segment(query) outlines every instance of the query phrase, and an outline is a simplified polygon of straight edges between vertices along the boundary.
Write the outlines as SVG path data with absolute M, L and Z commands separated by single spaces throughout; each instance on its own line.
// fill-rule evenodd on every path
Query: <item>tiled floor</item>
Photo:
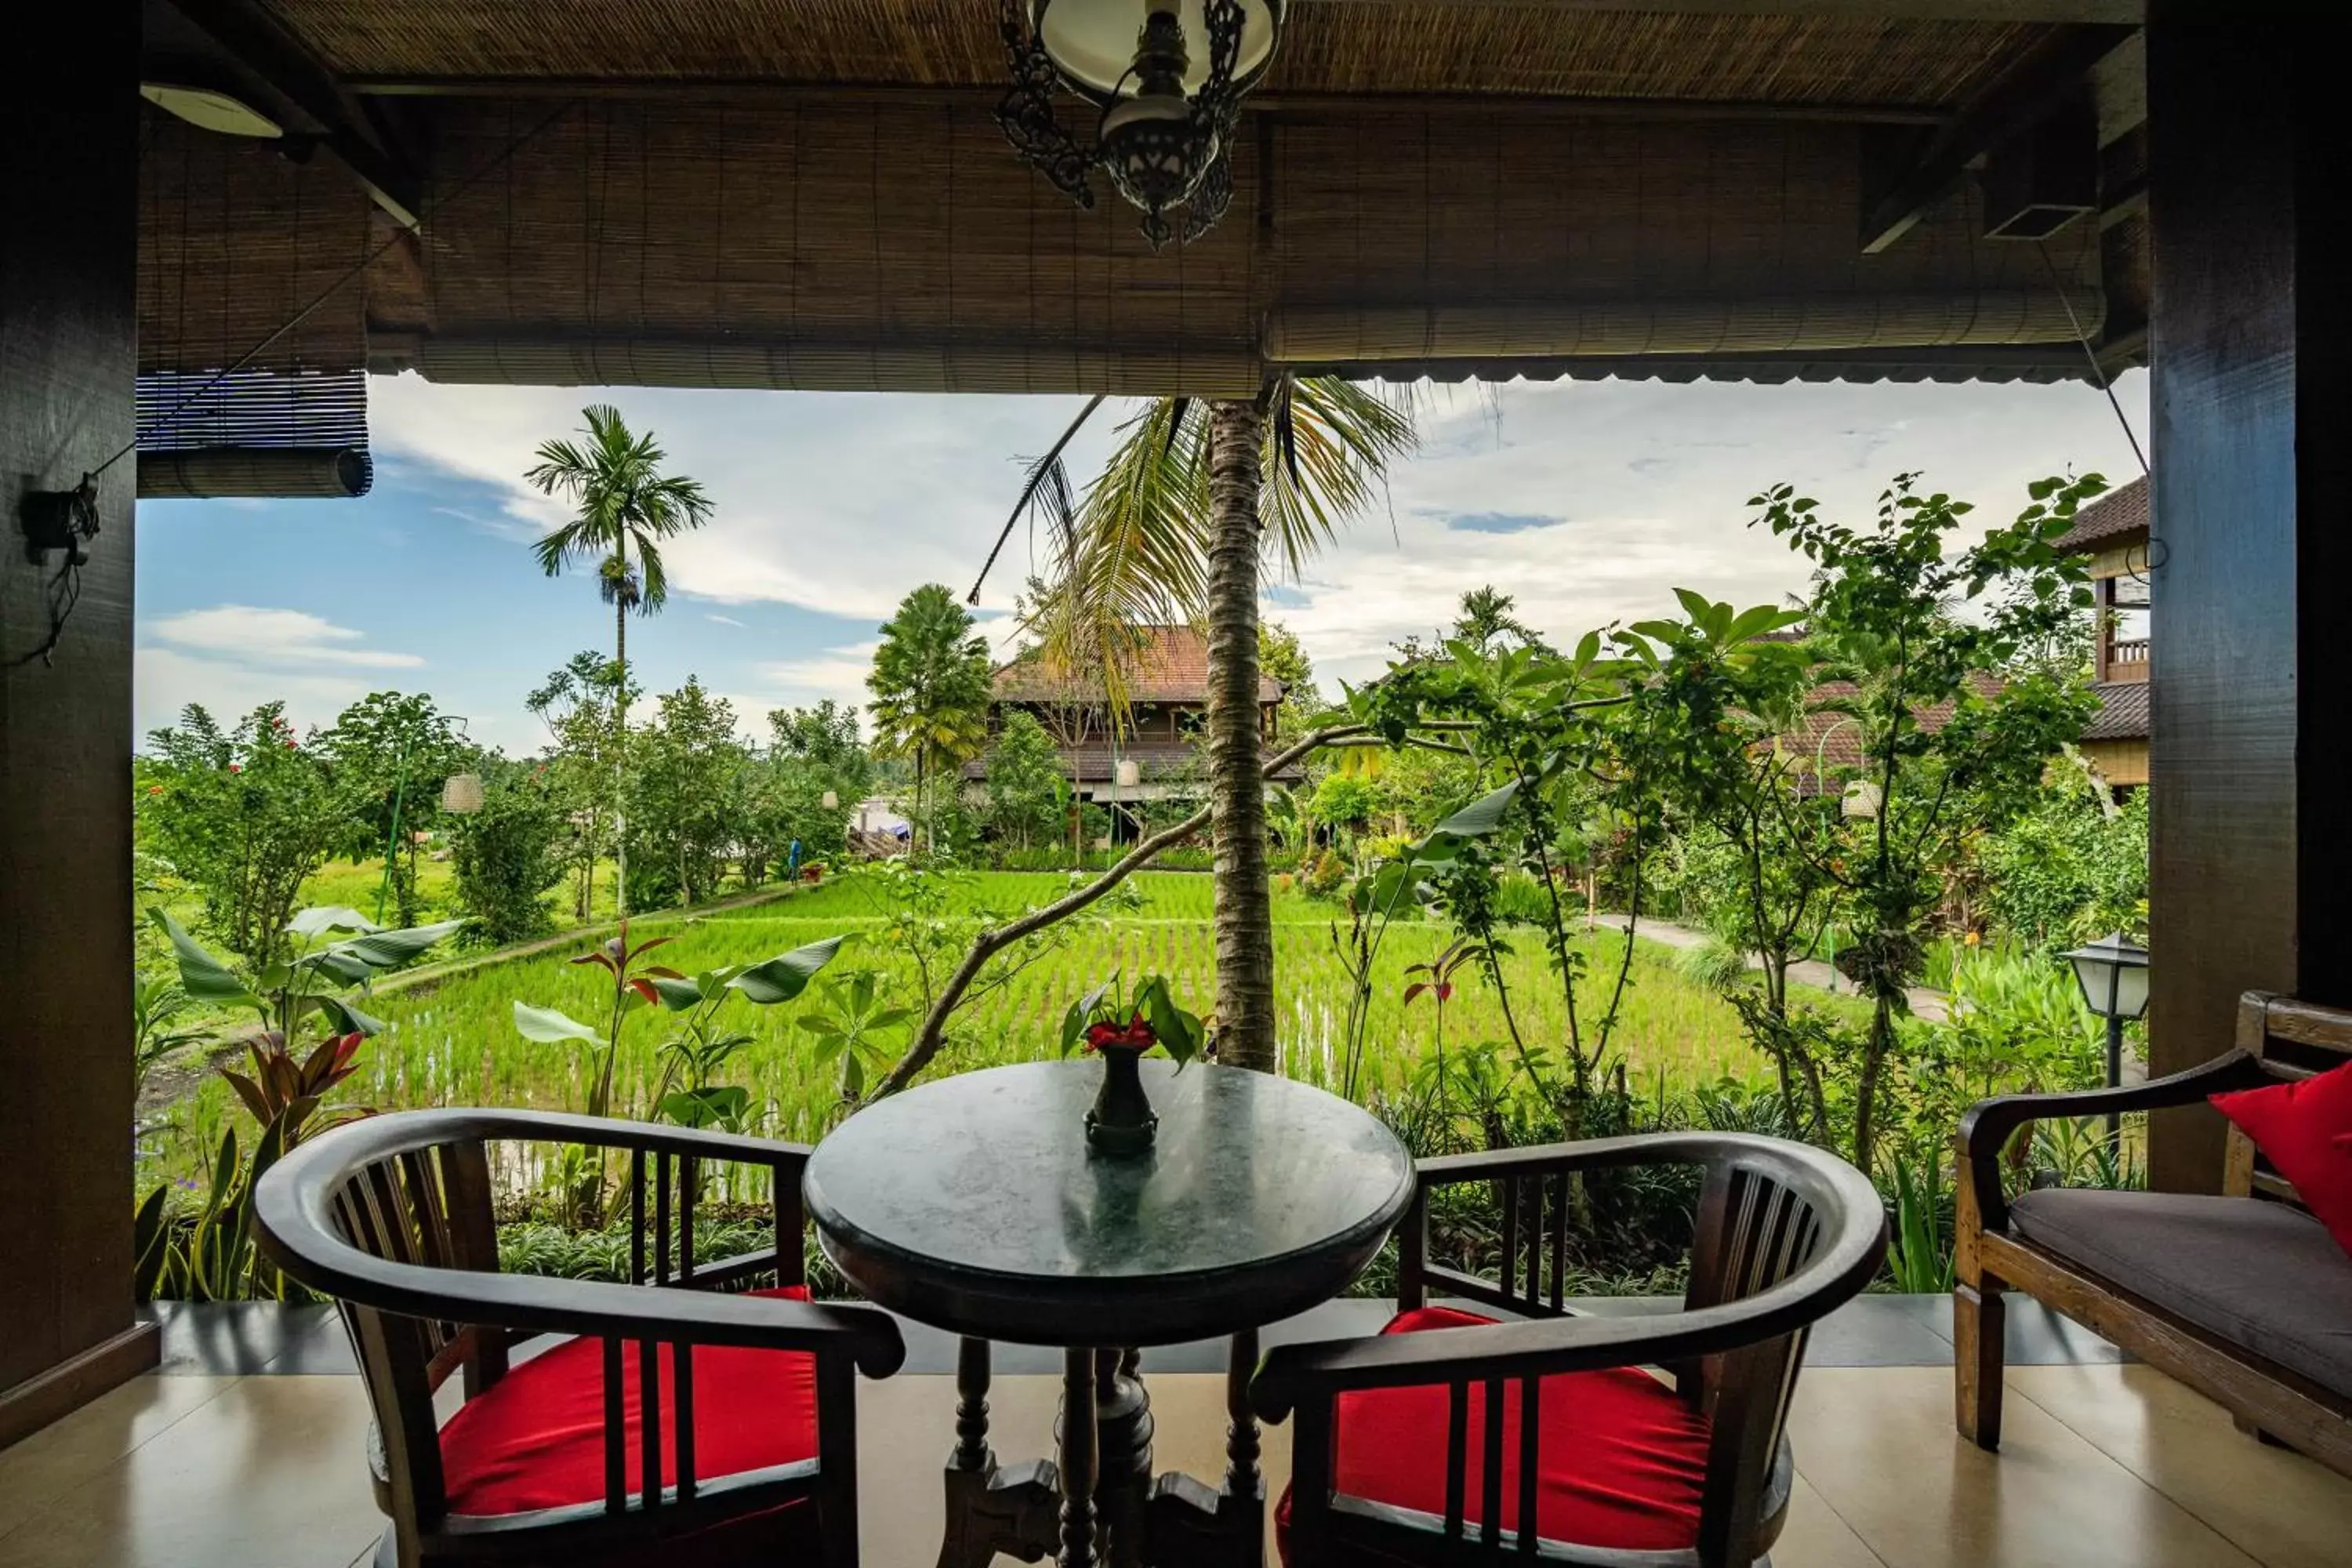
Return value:
M 1801 1383 L 1791 1427 L 1801 1478 L 1790 1524 L 1774 1556 L 1780 1568 L 2030 1568 L 2114 1564 L 2139 1568 L 2339 1568 L 2352 1562 L 2352 1481 L 2239 1435 L 2220 1409 L 2147 1368 L 2123 1363 L 2052 1324 L 2023 1331 L 2032 1363 L 2013 1367 L 2004 1452 L 1984 1456 L 1952 1434 L 1948 1364 L 1892 1364 L 1896 1348 L 1949 1363 L 1935 1300 L 1874 1307 L 1826 1334 Z M 164 1373 L 142 1378 L 0 1455 L 0 1563 L 8 1568 L 342 1568 L 368 1558 L 380 1527 L 363 1476 L 366 1413 L 357 1380 L 339 1372 L 333 1323 L 255 1312 L 174 1327 Z M 929 1568 L 941 1519 L 936 1467 L 951 1440 L 952 1388 L 947 1377 L 920 1371 L 860 1390 L 867 1562 L 880 1568 Z M 1160 1465 L 1213 1479 L 1222 1469 L 1223 1380 L 1178 1358 L 1151 1376 Z M 1049 1453 L 1056 1381 L 1009 1357 L 992 1394 L 996 1447 L 1008 1457 Z M 1267 1430 L 1267 1473 L 1287 1474 L 1287 1431 Z M 932 1361 L 917 1340 L 915 1365 Z

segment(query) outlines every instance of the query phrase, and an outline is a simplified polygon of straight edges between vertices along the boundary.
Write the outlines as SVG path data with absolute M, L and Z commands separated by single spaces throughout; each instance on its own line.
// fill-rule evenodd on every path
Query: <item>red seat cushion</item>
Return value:
M 1640 1370 L 1622 1368 L 1553 1375 L 1540 1382 L 1537 1522 L 1541 1539 L 1629 1551 L 1674 1551 L 1696 1544 L 1710 1426 L 1669 1387 Z M 1344 1495 L 1444 1518 L 1449 1395 L 1443 1384 L 1346 1393 L 1338 1399 L 1335 1489 Z M 1521 1386 L 1516 1380 L 1505 1385 L 1503 1522 L 1507 1531 L 1518 1529 Z M 1470 1390 L 1465 1495 L 1465 1531 L 1483 1522 L 1484 1384 L 1474 1383 Z M 1496 1320 L 1446 1308 L 1424 1308 L 1398 1315 L 1382 1332 L 1399 1333 L 1492 1324 Z M 1277 1510 L 1277 1540 L 1286 1563 L 1292 1497 L 1286 1491 Z
M 446 1504 L 453 1515 L 499 1516 L 604 1500 L 604 1342 L 598 1337 L 568 1340 L 516 1366 L 492 1387 L 465 1404 L 440 1430 Z M 695 1472 L 701 1481 L 814 1458 L 818 1454 L 814 1361 L 805 1353 L 699 1345 L 693 1350 Z M 627 1486 L 634 1496 L 642 1484 L 640 1352 L 632 1342 L 623 1352 Z M 674 1350 L 660 1349 L 660 1412 L 665 1485 L 675 1485 L 676 1384 Z M 805 1301 L 804 1286 L 756 1293 Z
M 2247 1134 L 2347 1255 L 2352 1253 L 2352 1062 L 2306 1079 L 2209 1097 L 2213 1104 Z

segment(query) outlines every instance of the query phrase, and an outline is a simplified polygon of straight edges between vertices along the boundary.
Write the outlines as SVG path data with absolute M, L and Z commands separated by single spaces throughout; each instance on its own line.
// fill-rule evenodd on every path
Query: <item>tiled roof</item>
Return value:
M 1206 703 L 1208 678 L 1208 646 L 1205 633 L 1190 626 L 1159 626 L 1138 628 L 1143 643 L 1128 662 L 1128 700 L 1132 703 Z M 1033 655 L 1001 667 L 993 673 L 994 695 L 998 701 L 1028 702 L 1068 701 L 1073 698 L 1057 668 L 1049 667 L 1040 656 Z M 1260 703 L 1278 703 L 1284 695 L 1280 681 L 1262 673 L 1259 688 Z
M 1825 703 L 1854 696 L 1859 688 L 1844 680 L 1824 680 L 1812 689 L 1808 714 L 1798 729 L 1782 737 L 1782 744 L 1791 758 L 1802 760 L 1801 773 L 1810 775 L 1816 755 L 1827 768 L 1859 766 L 1863 762 L 1859 728 L 1845 713 L 1826 710 Z M 1923 731 L 1933 734 L 1950 721 L 1955 705 L 1946 701 L 1918 710 L 1916 717 Z M 1990 698 L 2000 691 L 2000 681 L 1981 673 L 1972 679 L 1980 695 Z
M 2095 683 L 2093 690 L 2100 699 L 2101 708 L 2086 725 L 2081 739 L 2089 742 L 2132 740 L 2146 740 L 2151 737 L 2150 687 L 2147 681 Z
M 1059 770 L 1065 777 L 1074 776 L 1079 783 L 1102 784 L 1113 780 L 1117 760 L 1136 762 L 1142 783 L 1162 780 L 1172 774 L 1186 773 L 1205 786 L 1205 760 L 1186 743 L 1160 740 L 1138 742 L 1122 747 L 1115 753 L 1107 744 L 1092 743 L 1078 748 L 1058 748 Z M 964 763 L 961 774 L 968 780 L 980 781 L 986 777 L 985 754 Z M 1285 782 L 1303 776 L 1302 764 L 1294 763 L 1275 775 Z
M 2057 542 L 2059 550 L 2091 552 L 2134 533 L 2146 534 L 2150 527 L 2150 481 L 2144 476 L 2091 502 L 2077 512 L 2073 528 Z

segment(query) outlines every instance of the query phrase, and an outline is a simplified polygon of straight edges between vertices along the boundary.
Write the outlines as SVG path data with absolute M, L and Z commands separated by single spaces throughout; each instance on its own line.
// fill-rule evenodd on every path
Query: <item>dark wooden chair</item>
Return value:
M 1295 1568 L 1370 1562 L 1446 1563 L 1508 1555 L 1617 1568 L 1743 1568 L 1763 1561 L 1784 1520 L 1794 1472 L 1784 1425 L 1809 1326 L 1865 1287 L 1885 1256 L 1885 1209 L 1871 1184 L 1844 1161 L 1803 1145 L 1747 1135 L 1691 1132 L 1608 1140 L 1423 1161 L 1416 1199 L 1401 1232 L 1400 1315 L 1379 1337 L 1277 1348 L 1253 1383 L 1253 1404 L 1270 1421 L 1295 1416 L 1293 1481 L 1276 1516 L 1285 1559 Z M 1688 1290 L 1681 1311 L 1634 1317 L 1578 1316 L 1564 1299 L 1566 1221 L 1580 1173 L 1612 1166 L 1689 1163 L 1704 1170 Z M 1441 1184 L 1494 1183 L 1503 1215 L 1500 1279 L 1491 1281 L 1427 1262 L 1427 1195 Z M 1432 1291 L 1502 1310 L 1524 1321 L 1506 1322 L 1426 1303 Z
M 2304 1078 L 2352 1058 L 2352 1013 L 2252 991 L 2242 998 L 2236 1049 L 2189 1071 L 2120 1089 L 1989 1099 L 1966 1113 L 1956 1142 L 1961 1165 L 1956 1215 L 1956 1419 L 1960 1433 L 1988 1450 L 2000 1446 L 2003 1386 L 2003 1289 L 2020 1289 L 2231 1409 L 2241 1427 L 2278 1440 L 2352 1476 L 2352 1262 L 2237 1127 L 2230 1128 L 2221 1195 L 2047 1188 L 2005 1198 L 2000 1166 L 2010 1141 L 2033 1121 L 2195 1106 L 2211 1095 Z
M 803 1265 L 802 1146 L 611 1120 L 519 1111 L 433 1110 L 384 1115 L 340 1126 L 300 1146 L 265 1174 L 255 1201 L 261 1247 L 289 1276 L 339 1301 L 376 1417 L 369 1454 L 378 1502 L 393 1521 L 376 1560 L 382 1568 L 465 1563 L 603 1564 L 809 1562 L 846 1568 L 857 1563 L 856 1373 L 887 1377 L 904 1359 L 896 1321 L 875 1309 L 808 1304 Z M 619 1152 L 631 1240 L 630 1285 L 499 1274 L 492 1210 L 491 1145 L 513 1142 Z M 773 1248 L 697 1266 L 696 1208 L 708 1170 L 730 1162 L 771 1171 L 776 1226 Z M 465 1400 L 444 1423 L 436 1417 L 435 1393 L 458 1373 Z

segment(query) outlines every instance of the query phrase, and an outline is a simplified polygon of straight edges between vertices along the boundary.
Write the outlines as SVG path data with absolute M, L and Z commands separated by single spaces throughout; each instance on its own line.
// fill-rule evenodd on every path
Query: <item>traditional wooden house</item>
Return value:
M 2098 616 L 2093 678 L 2101 706 L 2081 738 L 2084 755 L 2112 787 L 2138 787 L 2150 778 L 2149 591 L 2150 485 L 2144 476 L 2082 509 L 2073 528 L 2059 541 L 2062 548 L 2088 555 Z
M 1194 626 L 1138 627 L 1136 648 L 1124 658 L 1126 715 L 1116 724 L 1101 678 L 1089 672 L 1069 670 L 1034 651 L 1001 666 L 992 675 L 992 736 L 1013 710 L 1030 712 L 1055 740 L 1064 776 L 1071 780 L 1079 799 L 1108 806 L 1118 818 L 1141 803 L 1200 795 L 1207 774 L 1197 743 L 1205 727 L 1208 707 L 1208 647 L 1205 634 Z M 1270 742 L 1284 693 L 1283 684 L 1269 675 L 1261 675 L 1258 696 L 1261 736 Z M 989 756 L 984 752 L 963 766 L 968 791 L 985 787 Z M 1295 763 L 1276 777 L 1289 783 L 1304 775 Z

